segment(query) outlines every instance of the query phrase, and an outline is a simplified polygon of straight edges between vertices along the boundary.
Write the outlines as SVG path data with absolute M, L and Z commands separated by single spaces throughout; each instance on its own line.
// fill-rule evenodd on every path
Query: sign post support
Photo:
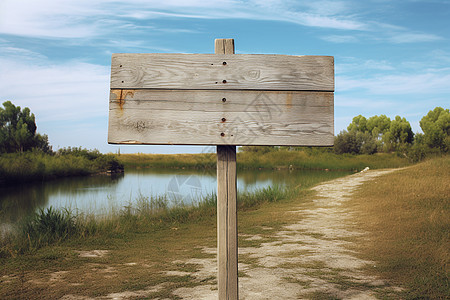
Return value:
M 235 54 L 233 39 L 215 39 L 215 54 L 112 54 L 109 114 L 108 144 L 198 145 L 217 146 L 217 221 L 218 297 L 222 300 L 238 300 L 238 244 L 237 219 L 236 145 L 249 146 L 267 145 L 280 146 L 332 146 L 334 138 L 334 58 L 329 56 L 306 56 Z
M 238 262 L 237 205 L 236 160 L 236 145 L 217 145 L 217 236 L 218 281 L 218 287 L 219 299 L 238 299 Z M 234 54 L 234 39 L 215 39 L 215 54 Z

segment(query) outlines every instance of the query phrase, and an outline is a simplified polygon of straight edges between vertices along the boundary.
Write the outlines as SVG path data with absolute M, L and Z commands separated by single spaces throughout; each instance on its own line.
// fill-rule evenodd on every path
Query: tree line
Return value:
M 421 118 L 420 125 L 423 133 L 413 134 L 410 123 L 404 118 L 397 116 L 392 120 L 388 117 L 384 115 L 377 116 L 377 115 L 367 118 L 361 115 L 355 116 L 345 131 L 340 132 L 336 137 L 335 142 L 334 151 L 339 154 L 345 153 L 358 154 L 373 154 L 379 152 L 396 152 L 411 156 L 415 156 L 419 155 L 418 159 L 430 152 L 436 152 L 447 153 L 450 148 L 450 114 L 449 109 L 445 109 L 441 107 L 437 107 Z
M 335 138 L 334 144 L 334 148 L 320 148 L 312 147 L 319 151 L 333 152 L 337 154 L 373 154 L 382 152 L 387 153 L 395 152 L 409 158 L 413 161 L 419 161 L 431 153 L 448 153 L 450 148 L 450 114 L 449 109 L 445 109 L 441 107 L 437 107 L 421 118 L 420 125 L 423 133 L 413 133 L 410 123 L 403 117 L 397 116 L 392 120 L 385 115 L 377 115 L 367 118 L 361 115 L 356 116 L 348 126 L 346 130 L 341 131 Z M 298 150 L 305 149 L 305 147 L 244 146 L 239 151 L 250 152 L 265 153 L 280 150 Z

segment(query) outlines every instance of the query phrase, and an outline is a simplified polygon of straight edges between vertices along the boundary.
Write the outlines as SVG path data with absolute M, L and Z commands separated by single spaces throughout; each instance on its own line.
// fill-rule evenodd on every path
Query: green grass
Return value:
M 12 153 L 0 154 L 0 184 L 5 184 L 38 180 L 42 180 L 72 176 L 81 176 L 123 168 L 113 154 L 103 155 L 97 151 L 91 151 L 77 148 L 73 148 L 79 151 L 70 150 L 60 153 L 52 154 L 48 154 L 41 152 Z
M 377 262 L 376 266 L 372 271 L 380 274 L 393 282 L 408 287 L 403 296 L 407 299 L 446 299 L 450 294 L 449 271 L 450 250 L 450 156 L 436 158 L 403 170 L 382 177 L 365 185 L 352 200 L 351 204 L 357 207 L 360 212 L 358 219 L 361 227 L 365 230 L 370 232 L 370 240 L 361 243 L 364 256 L 369 259 Z
M 215 169 L 216 165 L 216 153 L 186 154 L 143 154 L 139 153 L 137 154 L 121 154 L 117 156 L 120 162 L 124 164 L 127 167 L 141 167 L 164 168 L 180 168 L 201 169 L 208 168 Z
M 409 164 L 408 160 L 393 154 L 357 155 L 344 154 L 340 155 L 329 152 L 313 151 L 294 151 L 280 150 L 263 154 L 247 152 L 239 153 L 237 160 L 238 166 L 245 168 L 289 168 L 290 166 L 295 169 L 330 170 L 356 170 L 360 171 L 366 167 L 373 169 L 386 168 L 392 168 L 405 166 Z
M 237 152 L 237 167 L 240 169 L 285 169 L 289 168 L 300 169 L 323 170 L 361 170 L 367 167 L 372 169 L 402 167 L 410 164 L 407 158 L 398 156 L 397 154 L 389 154 L 383 153 L 371 155 L 355 155 L 345 154 L 339 155 L 331 152 L 310 150 L 300 151 L 294 151 L 280 150 L 266 153 L 248 152 Z M 216 157 L 215 153 L 204 153 L 202 154 L 181 154 L 173 155 L 151 154 L 122 154 L 117 157 L 125 166 L 132 167 L 148 167 L 157 168 L 161 167 L 172 168 L 192 168 L 196 169 L 207 168 L 215 169 Z

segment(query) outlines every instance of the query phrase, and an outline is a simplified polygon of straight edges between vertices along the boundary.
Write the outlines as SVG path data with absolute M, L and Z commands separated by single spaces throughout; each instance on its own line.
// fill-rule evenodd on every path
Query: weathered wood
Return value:
M 334 91 L 334 58 L 329 56 L 299 56 L 244 54 L 235 55 L 223 54 L 113 54 L 112 58 L 111 79 L 111 89 L 135 89 L 144 88 L 167 89 L 208 89 L 219 90 L 240 89 L 265 90 Z
M 220 54 L 229 54 L 234 55 L 235 53 L 234 39 L 215 39 L 215 55 Z
M 110 112 L 109 133 L 108 142 L 114 144 L 134 144 L 203 145 L 225 145 L 229 144 L 242 145 L 324 146 L 333 144 L 333 120 L 329 113 L 330 107 L 311 107 L 293 106 L 290 111 L 277 114 L 263 111 L 257 112 L 218 112 L 196 111 L 147 110 L 140 108 L 144 105 L 136 105 L 134 109 L 128 109 L 113 108 Z M 113 122 L 120 118 L 120 122 Z
M 218 239 L 217 243 L 218 247 L 218 295 L 220 300 L 238 300 L 238 262 L 237 205 L 237 187 L 236 164 L 236 145 L 230 141 L 229 145 L 223 146 L 217 146 L 217 180 L 218 184 L 217 197 L 217 227 Z M 215 39 L 215 54 L 234 54 L 234 39 Z
M 219 299 L 238 299 L 238 257 L 237 234 L 237 219 L 236 196 L 237 192 L 236 183 L 236 146 L 225 145 L 227 146 L 217 146 L 217 176 L 218 188 L 217 192 L 218 202 L 218 261 L 218 281 Z
M 251 110 L 260 111 L 262 107 L 267 107 L 266 111 L 271 111 L 276 112 L 288 110 L 294 106 L 325 107 L 333 107 L 333 93 L 329 92 L 284 91 L 255 91 L 249 90 L 245 91 L 225 90 L 221 91 L 207 90 L 163 90 L 141 89 L 112 89 L 110 96 L 110 107 L 117 105 L 124 109 L 133 108 L 132 104 L 146 106 L 146 109 L 175 109 L 176 111 L 191 110 L 221 111 L 226 110 L 247 111 Z
M 213 145 L 272 145 L 295 146 L 327 146 L 333 144 L 334 123 L 333 118 L 333 93 L 320 92 L 248 91 L 176 91 L 144 90 L 112 90 L 110 104 L 108 143 L 148 144 Z

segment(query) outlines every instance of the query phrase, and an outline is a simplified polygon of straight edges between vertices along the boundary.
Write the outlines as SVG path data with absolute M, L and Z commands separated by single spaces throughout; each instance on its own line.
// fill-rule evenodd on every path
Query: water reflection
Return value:
M 48 207 L 53 204 L 50 200 L 59 198 L 63 199 L 88 197 L 95 196 L 101 190 L 107 189 L 119 183 L 124 178 L 123 174 L 115 174 L 111 176 L 100 176 L 79 177 L 65 178 L 43 182 L 36 182 L 0 188 L 0 223 L 14 223 L 24 216 L 28 215 L 40 208 Z
M 141 196 L 147 197 L 152 196 L 165 196 L 175 203 L 183 202 L 190 203 L 202 196 L 216 191 L 216 175 L 215 170 L 209 170 L 137 169 L 127 169 L 125 173 L 113 176 L 101 175 L 86 177 L 66 178 L 44 182 L 0 188 L 0 227 L 15 223 L 25 216 L 39 209 L 52 206 L 56 208 L 66 208 L 86 213 L 101 214 L 106 213 L 114 209 L 119 209 L 134 202 Z M 238 191 L 252 191 L 256 189 L 272 185 L 307 185 L 310 180 L 317 182 L 317 175 L 324 179 L 331 179 L 344 175 L 336 172 L 284 170 L 275 171 L 269 170 L 239 170 L 237 179 Z

